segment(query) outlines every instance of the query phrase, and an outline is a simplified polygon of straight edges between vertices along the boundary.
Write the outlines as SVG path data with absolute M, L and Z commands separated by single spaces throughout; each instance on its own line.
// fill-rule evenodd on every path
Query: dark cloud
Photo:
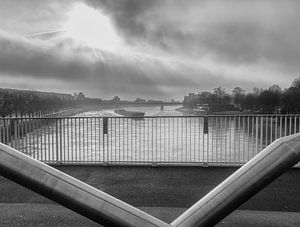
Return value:
M 105 94 L 112 95 L 117 92 L 126 95 L 135 95 L 142 94 L 157 97 L 164 97 L 168 95 L 161 87 L 166 85 L 171 86 L 178 86 L 180 83 L 182 87 L 192 83 L 187 79 L 183 79 L 175 75 L 171 75 L 168 67 L 153 59 L 148 61 L 144 59 L 120 57 L 111 53 L 86 47 L 77 46 L 73 46 L 72 42 L 62 38 L 52 43 L 47 42 L 36 39 L 21 39 L 0 33 L 0 75 L 11 75 L 11 77 L 34 78 L 40 82 L 54 79 L 70 85 L 79 84 L 87 90 L 91 89 L 98 90 L 98 94 Z M 45 35 L 44 33 L 41 38 L 44 39 Z
M 235 86 L 240 86 L 249 90 L 255 86 L 268 86 L 276 82 L 283 87 L 290 85 L 292 78 L 299 74 L 300 68 L 298 61 L 300 57 L 300 47 L 298 43 L 300 36 L 299 20 L 300 2 L 295 0 L 280 1 L 264 0 L 227 0 L 191 0 L 187 1 L 177 0 L 105 0 L 23 1 L 6 1 L 0 12 L 6 19 L 0 24 L 0 28 L 19 34 L 23 33 L 27 40 L 17 36 L 0 34 L 0 73 L 14 77 L 29 78 L 40 82 L 52 80 L 78 90 L 82 88 L 94 95 L 112 95 L 118 93 L 125 96 L 142 96 L 159 97 L 174 96 L 181 97 L 190 91 L 209 90 L 218 86 L 223 86 L 229 89 Z M 121 38 L 129 48 L 129 53 L 111 53 L 75 45 L 72 40 L 62 36 L 61 27 L 66 20 L 68 12 L 76 2 L 86 2 L 89 6 L 99 9 L 111 18 Z M 49 31 L 54 31 L 27 37 L 32 33 Z
M 88 65 L 81 59 L 63 52 L 61 49 L 52 45 L 42 44 L 36 41 L 33 42 L 28 40 L 15 38 L 11 36 L 0 34 L 0 70 L 4 73 L 18 75 L 29 75 L 32 77 L 58 78 L 62 80 L 77 79 L 81 79 L 82 75 L 89 71 Z
M 276 65 L 283 74 L 292 75 L 300 71 L 298 60 L 300 56 L 300 47 L 297 43 L 300 37 L 300 28 L 297 23 L 300 19 L 300 1 L 292 0 L 284 1 L 258 0 L 251 1 L 241 0 L 232 0 L 226 1 L 214 0 L 210 1 L 204 0 L 193 0 L 189 1 L 171 0 L 162 1 L 132 0 L 119 1 L 91 0 L 88 3 L 106 10 L 114 19 L 118 27 L 130 41 L 138 39 L 168 51 L 185 56 L 201 57 L 207 55 L 212 55 L 216 61 L 220 61 L 227 64 L 240 65 L 244 64 L 253 65 L 265 62 Z
M 117 0 L 113 1 L 109 0 L 86 0 L 87 3 L 94 7 L 99 8 L 112 15 L 114 21 L 119 28 L 126 36 L 130 38 L 134 38 L 143 37 L 148 30 L 147 23 L 143 20 L 143 16 L 152 10 L 154 6 L 155 6 L 161 1 L 155 0 Z
M 72 4 L 77 0 L 42 0 L 44 1 L 36 0 L 0 0 L 0 13 L 1 17 L 0 28 L 13 33 L 20 34 L 29 34 L 37 32 L 42 32 L 46 30 L 52 30 L 62 26 L 62 22 L 67 19 L 67 15 L 61 12 L 68 11 L 70 4 Z

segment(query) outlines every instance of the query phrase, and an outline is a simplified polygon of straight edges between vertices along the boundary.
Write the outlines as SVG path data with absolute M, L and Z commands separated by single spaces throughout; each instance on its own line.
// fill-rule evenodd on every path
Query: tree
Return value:
M 245 98 L 245 90 L 243 90 L 243 89 L 239 87 L 235 87 L 232 92 L 234 99 L 234 103 L 239 106 L 239 108 L 241 107 L 243 102 L 244 102 Z
M 298 78 L 294 79 L 294 81 L 292 83 L 291 87 L 299 88 L 300 90 L 300 75 Z
M 5 117 L 9 115 L 12 115 L 13 109 L 13 105 L 12 98 L 11 94 L 7 91 L 1 91 L 0 96 L 0 115 L 1 117 Z
M 249 94 L 246 95 L 244 100 L 242 104 L 242 108 L 249 110 L 253 110 L 252 111 L 257 109 L 257 96 L 254 94 L 249 93 Z
M 213 89 L 213 94 L 216 98 L 219 105 L 226 104 L 228 104 L 230 102 L 230 98 L 228 94 L 226 93 L 225 89 L 220 86 L 218 87 Z
M 282 91 L 282 90 L 279 85 L 276 84 L 272 85 L 270 88 L 269 86 L 269 91 L 277 93 L 280 93 L 281 95 Z
M 285 91 L 282 95 L 281 100 L 281 112 L 284 113 L 296 113 L 300 111 L 300 89 L 296 87 L 291 87 Z
M 245 94 L 245 90 L 239 87 L 235 87 L 232 92 L 234 96 L 239 95 L 244 95 Z
M 262 91 L 263 90 L 256 87 L 253 88 L 254 95 L 258 96 Z
M 261 92 L 258 98 L 259 106 L 263 113 L 274 113 L 275 110 L 277 110 L 280 104 L 280 93 L 271 91 L 269 90 L 265 90 Z

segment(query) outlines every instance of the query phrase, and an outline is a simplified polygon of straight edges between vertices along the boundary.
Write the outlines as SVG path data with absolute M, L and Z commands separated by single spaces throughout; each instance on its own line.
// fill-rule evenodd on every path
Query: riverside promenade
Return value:
M 234 172 L 238 168 L 220 167 L 157 167 L 120 166 L 116 167 L 108 166 L 61 166 L 56 168 L 130 204 L 139 207 L 145 211 L 168 222 L 173 220 L 187 208 L 192 205 L 225 179 Z M 217 225 L 219 226 L 300 226 L 300 168 L 293 168 L 284 174 L 243 205 L 240 208 Z M 0 176 L 0 226 L 98 226 L 85 218 L 37 194 Z

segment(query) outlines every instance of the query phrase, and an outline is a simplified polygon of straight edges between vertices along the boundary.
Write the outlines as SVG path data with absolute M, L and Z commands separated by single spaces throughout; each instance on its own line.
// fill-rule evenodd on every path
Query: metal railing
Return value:
M 209 115 L 207 116 L 166 116 L 137 118 L 121 117 L 79 117 L 57 118 L 0 118 L 0 141 L 36 159 L 49 164 L 125 164 L 134 165 L 138 164 L 159 165 L 167 164 L 172 165 L 242 165 L 252 158 L 272 142 L 278 138 L 300 132 L 300 115 Z
M 0 143 L 0 174 L 7 178 L 24 186 L 98 223 L 107 226 L 157 226 L 161 227 L 174 226 L 178 227 L 213 226 L 262 189 L 294 165 L 300 160 L 300 134 L 298 134 L 278 139 L 253 158 L 210 192 L 182 214 L 170 224 L 164 222 L 140 210 L 74 178 L 20 152 L 12 148 Z

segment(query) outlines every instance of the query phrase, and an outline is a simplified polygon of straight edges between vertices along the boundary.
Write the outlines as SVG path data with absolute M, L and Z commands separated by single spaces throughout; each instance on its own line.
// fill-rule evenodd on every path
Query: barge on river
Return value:
M 116 113 L 123 116 L 130 117 L 144 117 L 145 113 L 144 112 L 136 111 L 132 111 L 121 109 L 118 109 L 114 110 L 114 113 Z

